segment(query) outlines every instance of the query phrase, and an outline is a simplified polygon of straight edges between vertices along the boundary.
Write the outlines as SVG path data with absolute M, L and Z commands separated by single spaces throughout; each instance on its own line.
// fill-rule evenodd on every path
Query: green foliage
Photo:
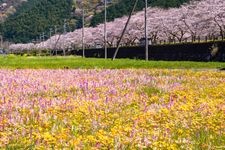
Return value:
M 125 15 L 128 15 L 133 6 L 134 2 L 134 0 L 120 0 L 119 3 L 117 3 L 108 7 L 107 12 L 108 15 L 107 16 L 108 21 L 111 21 L 117 18 L 121 17 Z M 189 1 L 190 0 L 148 0 L 149 7 L 150 6 L 157 6 L 165 8 L 174 7 L 178 7 L 182 4 Z M 100 13 L 94 15 L 91 21 L 91 25 L 94 26 L 98 25 L 99 24 L 104 22 L 104 11 Z M 139 0 L 138 3 L 137 8 L 136 6 L 136 11 L 139 11 L 143 9 L 145 5 L 144 0 Z
M 28 42 L 32 39 L 36 39 L 42 32 L 49 32 L 49 28 L 53 28 L 55 26 L 53 25 L 62 26 L 63 24 L 64 19 L 69 19 L 71 14 L 72 8 L 72 0 L 29 0 L 29 1 L 20 6 L 17 12 L 9 17 L 1 26 L 1 33 L 2 31 L 4 37 L 8 40 L 16 43 L 21 42 Z

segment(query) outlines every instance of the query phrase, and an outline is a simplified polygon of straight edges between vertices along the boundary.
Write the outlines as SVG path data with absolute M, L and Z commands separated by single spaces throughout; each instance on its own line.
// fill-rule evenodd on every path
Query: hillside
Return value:
M 29 0 L 21 6 L 22 0 L 18 1 L 18 3 L 15 1 L 7 1 L 7 4 L 3 3 L 7 0 L 3 0 L 0 4 L 14 7 L 17 6 L 18 10 L 14 10 L 12 14 L 4 18 L 8 18 L 1 24 L 0 30 L 6 40 L 16 43 L 20 42 L 25 43 L 35 40 L 39 39 L 40 34 L 45 33 L 45 39 L 49 37 L 49 31 L 52 27 L 52 35 L 55 30 L 55 26 L 57 27 L 56 32 L 63 33 L 63 26 L 66 22 L 66 31 L 72 31 L 76 28 L 80 28 L 82 23 L 81 18 L 82 18 L 81 7 L 82 9 L 81 1 L 67 0 L 63 1 L 59 0 Z M 93 14 L 101 12 L 103 7 L 102 8 L 103 4 L 100 0 L 96 0 L 91 2 L 85 0 L 85 20 L 87 26 L 89 25 L 90 19 L 93 15 Z M 2 12 L 6 12 L 3 9 Z M 113 0 L 114 2 L 118 0 Z
M 23 4 L 14 14 L 8 17 L 6 21 L 2 24 L 2 30 L 4 38 L 10 41 L 15 42 L 27 42 L 33 39 L 35 39 L 43 32 L 47 32 L 51 27 L 52 29 L 55 25 L 58 26 L 62 26 L 64 22 L 62 21 L 65 19 L 69 19 L 71 14 L 72 8 L 72 0 L 68 0 L 64 1 L 60 0 L 29 0 L 28 2 Z
M 19 7 L 18 7 L 17 11 L 8 17 L 5 22 L 1 24 L 0 30 L 6 40 L 16 43 L 25 43 L 29 42 L 33 40 L 38 40 L 40 35 L 45 31 L 45 39 L 49 37 L 50 28 L 54 29 L 55 26 L 57 26 L 57 32 L 63 32 L 63 24 L 66 23 L 66 30 L 69 32 L 81 27 L 82 23 L 81 18 L 82 12 L 81 10 L 84 2 L 85 14 L 85 26 L 95 26 L 103 22 L 103 9 L 104 4 L 102 0 L 95 0 L 91 1 L 77 0 L 78 1 L 71 0 L 67 0 L 63 1 L 59 0 L 28 0 L 28 1 Z M 108 22 L 128 14 L 132 7 L 132 1 L 128 0 L 108 0 Z M 152 6 L 171 7 L 177 7 L 181 4 L 189 0 L 166 0 L 168 1 L 160 0 L 149 0 L 149 4 Z M 144 6 L 144 1 L 139 0 L 136 11 L 142 10 Z M 23 1 L 19 0 L 17 5 Z M 11 1 L 12 3 L 17 1 Z M 63 21 L 66 19 L 66 22 Z

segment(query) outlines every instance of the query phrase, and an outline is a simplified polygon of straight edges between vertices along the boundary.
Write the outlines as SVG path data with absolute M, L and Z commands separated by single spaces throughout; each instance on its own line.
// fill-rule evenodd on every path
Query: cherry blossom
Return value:
M 158 41 L 162 41 L 175 40 L 181 42 L 185 41 L 190 40 L 197 37 L 204 40 L 206 36 L 224 38 L 225 36 L 225 0 L 201 0 L 199 1 L 191 1 L 190 3 L 182 5 L 180 8 L 175 8 L 165 9 L 154 7 L 149 7 L 147 11 L 148 19 L 148 35 L 152 45 Z M 9 49 L 15 51 L 19 50 L 40 49 L 60 49 L 66 50 L 71 48 L 78 49 L 82 47 L 82 29 L 77 29 L 75 31 L 60 35 L 55 35 L 46 41 L 36 44 L 29 43 L 27 44 L 12 44 Z M 144 11 L 141 11 L 134 14 L 131 19 L 127 29 L 123 38 L 120 45 L 128 45 L 126 46 L 134 45 L 140 42 L 140 39 L 144 37 Z M 99 46 L 103 47 L 104 43 L 104 24 L 101 24 L 96 27 L 87 27 L 84 29 L 85 33 L 84 38 L 85 43 L 85 48 L 90 48 L 94 47 Z M 114 21 L 107 23 L 107 41 L 108 47 L 115 47 L 120 37 L 128 17 L 124 15 L 124 17 L 115 19 Z

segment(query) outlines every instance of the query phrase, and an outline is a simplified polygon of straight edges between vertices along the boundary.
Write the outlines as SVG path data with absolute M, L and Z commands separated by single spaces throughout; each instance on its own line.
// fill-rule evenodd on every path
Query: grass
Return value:
M 147 62 L 143 60 L 120 59 L 113 61 L 111 59 L 105 60 L 106 59 L 87 58 L 83 59 L 83 58 L 71 56 L 63 57 L 30 57 L 10 55 L 8 56 L 0 56 L 0 69 L 64 69 L 79 69 L 77 68 L 86 69 L 100 68 L 103 69 L 117 69 L 132 68 L 149 69 L 153 68 L 166 69 L 164 68 L 173 69 L 218 69 L 225 68 L 225 63 L 223 62 L 200 62 L 178 61 L 149 61 Z

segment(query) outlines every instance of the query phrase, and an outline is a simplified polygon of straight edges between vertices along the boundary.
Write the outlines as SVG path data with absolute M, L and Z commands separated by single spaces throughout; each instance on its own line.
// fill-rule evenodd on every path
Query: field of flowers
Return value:
M 109 70 L 105 69 L 79 70 L 8 70 L 4 69 L 0 71 L 0 148 L 15 149 L 142 149 L 146 148 L 153 149 L 225 149 L 225 72 L 210 70 L 166 70 L 155 69 L 149 70 L 139 69 Z

